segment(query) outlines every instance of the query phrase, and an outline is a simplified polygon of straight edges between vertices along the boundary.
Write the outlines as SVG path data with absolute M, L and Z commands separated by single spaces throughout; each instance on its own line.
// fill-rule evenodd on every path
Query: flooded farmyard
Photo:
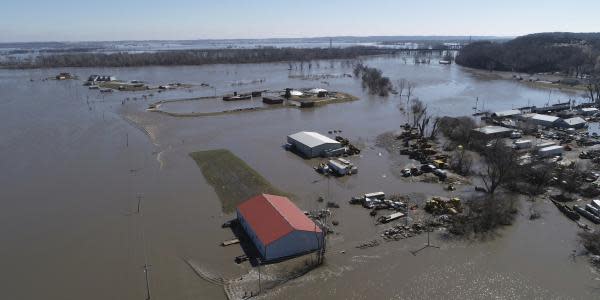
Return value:
M 380 234 L 391 225 L 377 223 L 367 210 L 347 203 L 352 197 L 372 192 L 407 195 L 421 203 L 432 196 L 466 197 L 473 191 L 473 184 L 458 184 L 455 191 L 448 191 L 443 184 L 401 178 L 396 171 L 412 164 L 409 159 L 376 146 L 376 138 L 383 133 L 398 130 L 407 120 L 404 100 L 393 94 L 387 97 L 371 96 L 352 75 L 352 65 L 344 60 L 325 60 L 303 68 L 282 63 L 157 67 L 0 70 L 0 123 L 3 128 L 0 144 L 2 151 L 0 252 L 2 297 L 8 299 L 141 299 L 146 296 L 146 273 L 153 299 L 227 299 L 223 287 L 205 277 L 229 281 L 258 276 L 258 270 L 247 263 L 235 264 L 234 258 L 244 253 L 238 245 L 223 247 L 219 244 L 234 237 L 231 231 L 220 226 L 235 217 L 235 212 L 224 212 L 218 195 L 189 154 L 196 151 L 227 149 L 279 190 L 292 194 L 295 205 L 310 212 L 324 208 L 320 195 L 338 204 L 330 217 L 339 223 L 328 237 L 325 263 L 301 276 L 264 291 L 258 298 L 273 299 L 337 299 L 596 298 L 599 276 L 584 257 L 571 256 L 582 248 L 576 239 L 577 225 L 564 218 L 548 200 L 520 201 L 515 223 L 479 240 L 449 238 L 439 228 L 431 233 L 431 243 L 439 247 L 413 253 L 427 242 L 426 234 L 396 241 L 383 241 Z M 476 112 L 505 110 L 530 105 L 542 106 L 572 99 L 583 103 L 582 95 L 572 92 L 534 88 L 513 80 L 488 79 L 457 65 L 407 63 L 401 56 L 377 56 L 362 59 L 367 65 L 378 68 L 395 83 L 404 78 L 416 84 L 413 96 L 427 104 L 431 112 L 439 116 L 469 116 Z M 203 97 L 261 90 L 281 91 L 287 88 L 318 88 L 340 91 L 356 96 L 359 100 L 300 109 L 293 107 L 194 117 L 178 117 L 146 110 L 157 101 Z M 358 168 L 359 173 L 345 178 L 323 177 L 313 169 L 322 159 L 305 159 L 284 149 L 287 135 L 301 131 L 316 131 L 333 138 L 329 131 L 339 131 L 363 151 L 349 158 Z M 103 93 L 83 86 L 81 80 L 42 80 L 60 72 L 70 72 L 82 78 L 98 73 L 111 74 L 122 80 L 138 80 L 157 85 L 167 82 L 184 82 L 192 87 L 174 90 Z M 193 102 L 167 102 L 162 108 L 176 113 L 211 112 L 266 105 L 259 100 L 226 103 L 213 98 L 200 105 Z M 266 265 L 262 271 L 268 282 L 270 271 L 284 272 L 276 265 Z M 528 211 L 534 205 L 541 212 L 541 218 L 530 221 Z M 379 246 L 360 249 L 355 246 L 377 239 Z M 260 286 L 245 285 L 247 294 L 259 292 Z

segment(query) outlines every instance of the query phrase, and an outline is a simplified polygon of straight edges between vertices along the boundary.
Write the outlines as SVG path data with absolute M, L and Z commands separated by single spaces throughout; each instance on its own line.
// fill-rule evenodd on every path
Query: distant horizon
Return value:
M 304 38 L 338 36 L 465 36 L 512 37 L 534 32 L 589 32 L 600 27 L 596 14 L 600 9 L 600 2 L 585 0 L 562 1 L 556 0 L 507 0 L 500 2 L 482 3 L 477 0 L 456 0 L 451 3 L 439 0 L 431 0 L 425 5 L 420 3 L 389 0 L 373 0 L 367 4 L 358 0 L 330 0 L 326 1 L 306 0 L 299 3 L 271 0 L 258 0 L 252 1 L 230 0 L 211 1 L 205 0 L 184 0 L 166 4 L 157 0 L 134 0 L 126 1 L 108 0 L 94 4 L 93 8 L 73 0 L 44 1 L 34 0 L 7 0 L 0 12 L 0 43 L 127 41 L 262 39 L 281 38 Z
M 161 42 L 172 41 L 176 42 L 191 41 L 257 41 L 280 40 L 302 40 L 335 39 L 375 39 L 379 38 L 384 39 L 389 39 L 398 38 L 398 41 L 406 40 L 407 41 L 421 40 L 426 41 L 452 39 L 467 39 L 471 38 L 476 39 L 511 39 L 519 36 L 501 35 L 363 35 L 342 35 L 340 36 L 317 36 L 295 37 L 282 37 L 246 38 L 207 38 L 185 39 L 134 39 L 112 40 L 51 40 L 29 41 L 0 41 L 0 44 L 16 44 L 71 43 L 98 43 L 121 42 Z

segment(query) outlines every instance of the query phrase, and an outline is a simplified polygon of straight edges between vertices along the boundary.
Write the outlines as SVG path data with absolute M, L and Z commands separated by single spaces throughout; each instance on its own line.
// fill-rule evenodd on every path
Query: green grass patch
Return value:
M 285 196 L 289 196 L 271 185 L 266 179 L 248 165 L 242 160 L 229 151 L 224 149 L 211 150 L 194 152 L 189 154 L 194 160 L 200 168 L 202 173 L 206 180 L 215 190 L 222 204 L 222 211 L 226 213 L 233 212 L 237 205 L 249 198 L 258 194 L 265 193 Z

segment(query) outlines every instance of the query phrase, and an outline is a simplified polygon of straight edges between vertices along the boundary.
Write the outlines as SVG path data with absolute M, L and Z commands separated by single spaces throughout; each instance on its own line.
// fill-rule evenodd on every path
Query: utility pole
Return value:
M 441 247 L 434 245 L 433 246 L 430 242 L 430 236 L 431 224 L 431 220 L 428 220 L 426 229 L 427 231 L 427 244 L 426 244 L 421 248 L 417 250 L 413 251 L 410 252 L 415 256 L 421 251 L 427 248 L 435 248 L 439 249 Z
M 128 133 L 126 133 L 126 147 L 128 147 Z
M 408 226 L 409 220 L 408 221 L 409 217 L 409 211 L 410 209 L 409 204 L 410 198 L 407 198 L 406 205 L 406 212 L 405 221 L 405 225 Z
M 148 268 L 152 265 L 144 264 L 144 267 L 143 265 L 145 275 L 146 287 L 147 295 L 146 300 L 150 300 L 151 299 L 149 283 L 148 272 L 149 274 L 149 270 Z
M 137 195 L 138 202 L 137 207 L 137 214 L 141 213 L 140 212 L 140 209 L 141 205 L 142 195 Z
M 258 259 L 258 274 L 259 274 L 258 278 L 259 294 L 263 293 L 262 292 L 261 283 L 261 267 L 260 269 L 261 263 L 261 261 L 262 260 Z M 266 253 L 266 248 L 265 250 L 265 255 Z

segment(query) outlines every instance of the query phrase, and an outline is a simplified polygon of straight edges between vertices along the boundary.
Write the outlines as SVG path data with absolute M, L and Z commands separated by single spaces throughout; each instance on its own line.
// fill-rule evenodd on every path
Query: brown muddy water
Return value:
M 440 249 L 427 249 L 414 256 L 409 252 L 422 246 L 426 238 L 422 236 L 362 250 L 354 246 L 377 237 L 386 226 L 376 226 L 366 210 L 346 204 L 351 196 L 382 190 L 388 193 L 412 194 L 417 198 L 447 194 L 439 184 L 414 183 L 395 177 L 392 171 L 409 163 L 374 146 L 376 136 L 406 121 L 397 108 L 402 105 L 397 97 L 382 98 L 366 95 L 355 78 L 304 80 L 287 78 L 300 72 L 287 70 L 287 64 L 219 65 L 212 66 L 50 70 L 0 70 L 0 123 L 2 127 L 0 172 L 0 298 L 7 299 L 145 299 L 144 263 L 148 263 L 152 299 L 224 299 L 223 289 L 199 278 L 184 260 L 189 259 L 212 275 L 234 280 L 251 270 L 247 264 L 236 265 L 232 259 L 242 251 L 236 246 L 221 248 L 218 244 L 232 235 L 219 226 L 233 215 L 222 213 L 219 199 L 188 154 L 193 151 L 222 148 L 229 149 L 280 189 L 295 195 L 302 210 L 319 209 L 318 196 L 328 194 L 342 206 L 333 213 L 340 224 L 330 238 L 327 264 L 262 296 L 277 299 L 424 299 L 553 298 L 598 299 L 600 279 L 584 257 L 570 258 L 571 251 L 580 250 L 575 237 L 578 228 L 544 200 L 537 203 L 543 218 L 528 221 L 529 202 L 523 202 L 517 224 L 499 231 L 496 236 L 479 243 L 440 239 L 438 232 L 431 236 Z M 82 78 L 95 73 L 110 74 L 126 80 L 143 80 L 153 84 L 176 82 L 199 84 L 205 82 L 215 86 L 218 94 L 290 87 L 321 87 L 348 92 L 361 98 L 355 101 L 305 110 L 287 108 L 208 117 L 180 118 L 144 111 L 150 101 L 214 95 L 215 89 L 199 87 L 157 94 L 141 101 L 142 92 L 113 93 L 107 96 L 81 86 L 79 81 L 40 81 L 61 71 L 69 71 Z M 379 68 L 394 81 L 404 77 L 419 84 L 414 94 L 440 115 L 470 115 L 477 96 L 486 109 L 496 110 L 568 99 L 579 95 L 535 89 L 509 81 L 479 79 L 459 66 L 406 65 L 397 57 L 368 58 L 365 63 Z M 358 165 L 360 174 L 348 178 L 325 180 L 312 169 L 317 160 L 304 160 L 282 149 L 287 134 L 302 130 L 325 132 L 336 129 L 365 149 L 360 157 L 350 159 Z M 313 74 L 340 74 L 352 72 L 340 62 L 323 62 L 309 72 Z M 262 83 L 233 86 L 234 82 L 252 82 L 265 79 Z M 462 196 L 469 187 L 460 187 L 455 194 Z M 138 196 L 142 207 L 137 215 Z M 139 99 L 121 103 L 127 97 Z

